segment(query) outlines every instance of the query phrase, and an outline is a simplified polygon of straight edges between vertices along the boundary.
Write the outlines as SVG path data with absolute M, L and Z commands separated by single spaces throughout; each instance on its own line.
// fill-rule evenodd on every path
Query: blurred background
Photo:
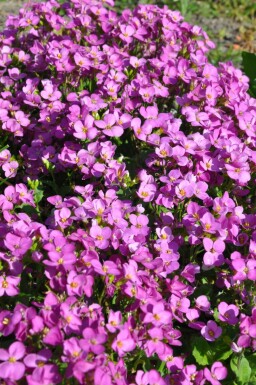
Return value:
M 216 45 L 216 50 L 209 55 L 211 60 L 215 65 L 220 61 L 232 60 L 234 64 L 240 66 L 242 59 L 241 53 L 244 51 L 256 53 L 256 0 L 161 0 L 157 1 L 145 0 L 140 1 L 128 0 L 116 0 L 116 6 L 121 9 L 127 7 L 132 7 L 136 4 L 141 3 L 148 3 L 168 6 L 172 9 L 176 9 L 180 11 L 186 20 L 192 24 L 198 25 L 205 30 Z
M 242 57 L 241 55 L 242 51 L 256 53 L 256 0 L 159 0 L 155 1 L 149 0 L 115 0 L 116 10 L 119 12 L 126 8 L 132 9 L 138 4 L 156 4 L 160 6 L 167 5 L 170 9 L 180 10 L 186 21 L 200 26 L 207 32 L 209 36 L 216 44 L 216 49 L 210 55 L 210 59 L 213 64 L 223 61 L 231 60 L 236 66 L 241 66 Z M 23 4 L 29 2 L 26 0 L 0 0 L 0 28 L 2 28 L 5 20 L 9 14 L 17 13 Z

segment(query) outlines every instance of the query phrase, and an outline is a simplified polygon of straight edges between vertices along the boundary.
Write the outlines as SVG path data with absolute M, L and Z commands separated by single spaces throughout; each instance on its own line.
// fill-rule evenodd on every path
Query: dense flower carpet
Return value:
M 212 66 L 206 54 L 215 47 L 202 28 L 185 23 L 179 12 L 153 5 L 142 5 L 118 15 L 112 1 L 71 0 L 66 2 L 52 0 L 23 6 L 18 16 L 10 16 L 0 36 L 0 352 L 0 384 L 53 385 L 57 384 L 118 385 L 253 385 L 256 381 L 256 209 L 255 205 L 256 155 L 256 100 L 248 94 L 249 79 L 229 62 Z

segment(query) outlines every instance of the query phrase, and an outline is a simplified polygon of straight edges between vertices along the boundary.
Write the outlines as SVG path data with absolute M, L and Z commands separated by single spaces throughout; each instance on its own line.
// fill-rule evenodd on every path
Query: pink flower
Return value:
M 14 234 L 10 233 L 9 232 L 6 236 L 4 243 L 7 249 L 10 250 L 13 256 L 20 257 L 24 255 L 30 248 L 32 246 L 32 242 L 31 238 L 27 237 L 20 237 Z
M 24 359 L 24 362 L 27 367 L 32 368 L 37 368 L 44 365 L 51 357 L 52 355 L 51 351 L 47 349 L 43 349 L 37 353 L 28 354 Z
M 135 30 L 132 26 L 128 25 L 122 25 L 124 24 L 120 25 L 121 35 L 120 33 L 120 38 L 127 43 L 131 43 L 133 39 L 132 38 L 135 32 Z
M 136 344 L 130 333 L 127 329 L 125 329 L 120 332 L 119 333 L 116 338 L 112 344 L 112 349 L 118 353 L 119 357 L 123 357 L 126 353 L 131 351 L 135 349 L 136 345 Z
M 143 59 L 140 59 L 134 56 L 131 56 L 130 59 L 130 63 L 132 67 L 137 68 L 138 68 L 142 66 L 146 63 L 146 60 L 142 58 Z
M 22 318 L 22 316 L 20 312 L 18 311 L 14 311 L 14 313 L 11 313 L 11 312 L 7 310 L 4 310 L 0 312 L 0 332 L 3 336 L 7 336 L 13 333 L 16 327 L 20 322 Z
M 246 262 L 244 259 L 240 258 L 235 258 L 237 259 L 232 260 L 231 265 L 235 271 L 235 275 L 233 277 L 234 280 L 245 281 L 247 278 L 255 282 L 256 278 L 256 260 L 250 260 Z
M 90 235 L 93 239 L 94 237 L 95 244 L 98 248 L 102 249 L 106 249 L 109 245 L 109 240 L 111 236 L 112 233 L 110 228 L 108 227 L 101 228 L 100 226 L 96 225 L 95 225 L 91 227 L 90 231 Z
M 72 223 L 71 212 L 68 208 L 64 207 L 59 210 L 55 210 L 54 215 L 56 223 L 62 228 L 65 228 L 71 225 Z
M 164 304 L 162 302 L 158 302 L 154 304 L 149 304 L 147 307 L 147 312 L 143 320 L 143 323 L 151 323 L 156 326 L 165 325 L 169 324 L 172 320 L 172 315 L 170 311 L 165 310 Z
M 237 315 L 238 317 L 239 313 L 239 310 L 236 305 L 229 305 L 225 302 L 220 302 L 220 304 L 218 306 L 219 315 L 219 319 L 224 322 L 226 322 L 231 325 L 235 325 L 238 321 Z
M 162 328 L 158 327 L 152 327 L 148 332 L 149 335 L 151 339 L 146 342 L 146 345 L 144 349 L 145 349 L 147 356 L 151 356 L 156 353 L 157 354 L 159 355 L 164 353 L 166 345 L 165 344 L 162 340 L 164 339 L 164 336 Z
M 80 274 L 78 274 L 73 270 L 71 270 L 68 275 L 67 282 L 67 291 L 68 295 L 77 295 L 81 297 L 83 292 L 83 285 L 85 285 L 86 280 L 84 275 Z
M 225 244 L 222 240 L 218 239 L 215 241 L 213 241 L 209 238 L 204 238 L 203 240 L 203 244 L 206 251 L 203 258 L 204 264 L 207 267 L 212 267 L 216 264 L 222 262 L 223 258 L 222 254 L 225 249 Z
M 221 385 L 220 381 L 218 380 L 222 380 L 226 378 L 228 373 L 226 368 L 224 367 L 222 363 L 217 361 L 217 362 L 214 363 L 211 368 L 211 371 L 207 368 L 204 369 L 204 375 L 207 380 L 208 381 L 213 385 Z
M 142 183 L 139 188 L 138 193 L 137 193 L 140 198 L 145 202 L 149 202 L 153 200 L 156 192 L 156 188 L 155 184 L 152 184 Z
M 207 322 L 207 325 L 202 328 L 201 331 L 202 336 L 208 341 L 212 341 L 211 342 L 217 339 L 222 333 L 222 328 L 218 326 L 215 322 L 211 320 Z
M 195 184 L 190 182 L 186 180 L 184 180 L 176 187 L 175 188 L 176 195 L 181 199 L 190 198 L 194 195 L 195 185 Z
M 17 287 L 19 284 L 21 279 L 19 278 L 21 277 L 7 276 L 0 276 L 0 296 L 2 296 L 5 294 L 9 296 L 14 296 L 18 294 L 19 293 L 19 289 Z
M 61 98 L 62 95 L 60 91 L 57 90 L 55 86 L 53 86 L 52 82 L 49 80 L 44 80 L 46 81 L 42 81 L 42 82 L 44 86 L 44 89 L 45 90 L 41 91 L 41 96 L 45 99 L 51 101 L 55 101 Z
M 51 385 L 60 383 L 61 379 L 61 375 L 58 372 L 56 365 L 48 364 L 46 364 L 42 366 L 37 368 L 33 371 L 32 375 L 28 375 L 27 378 L 28 385 Z
M 120 311 L 113 312 L 115 311 L 111 310 L 110 311 L 108 319 L 108 323 L 106 325 L 107 329 L 112 333 L 114 333 L 120 328 L 122 320 L 122 315 Z
M 83 121 L 77 120 L 74 124 L 74 131 L 75 131 L 73 135 L 77 138 L 83 140 L 90 139 L 90 140 L 94 139 L 97 135 L 98 131 L 94 126 L 93 124 L 94 122 L 94 118 L 90 115 L 88 114 L 84 119 Z
M 2 349 L 0 349 L 0 360 L 5 362 L 0 364 L 0 378 L 4 379 L 17 381 L 18 380 L 22 378 L 25 372 L 25 365 L 21 362 L 18 361 L 23 358 L 25 354 L 25 348 L 22 342 L 13 342 L 15 343 L 11 344 L 8 350 Z
M 143 371 L 139 370 L 136 375 L 136 384 L 139 385 L 166 385 L 166 381 L 163 379 L 158 371 L 154 369 L 151 370 L 145 373 Z
M 22 111 L 16 111 L 14 115 L 17 122 L 19 124 L 23 127 L 27 127 L 30 123 L 29 119 L 26 116 Z
M 74 60 L 77 66 L 78 66 L 85 69 L 89 69 L 92 65 L 92 64 L 91 60 L 84 56 L 83 56 L 78 52 L 76 52 L 74 56 Z
M 210 310 L 210 307 L 211 305 L 208 299 L 205 295 L 200 295 L 202 296 L 197 297 L 195 301 L 197 308 L 198 308 L 203 311 L 207 311 L 206 312 Z
M 200 221 L 202 225 L 204 232 L 214 234 L 216 231 L 218 227 L 218 226 L 215 219 L 212 214 L 211 214 L 207 212 L 200 218 Z
M 92 352 L 96 354 L 100 354 L 104 352 L 105 348 L 103 344 L 106 342 L 107 338 L 106 332 L 103 328 L 97 329 L 99 330 L 88 327 L 83 330 L 83 338 L 84 339 L 80 340 L 80 345 L 85 352 Z
M 94 123 L 96 126 L 103 130 L 103 133 L 108 136 L 113 137 L 120 137 L 123 133 L 124 132 L 123 128 L 119 125 L 117 125 L 117 123 L 116 116 L 113 114 L 106 114 L 103 119 L 104 120 L 96 120 Z
M 19 167 L 19 163 L 16 161 L 9 161 L 11 162 L 6 162 L 2 167 L 2 168 L 5 173 L 5 177 L 8 178 L 12 178 L 16 176 L 18 167 Z
M 163 353 L 159 353 L 159 357 L 161 360 L 166 362 L 166 367 L 167 365 L 168 370 L 172 371 L 176 371 L 182 369 L 184 366 L 184 361 L 182 357 L 178 356 L 174 356 L 174 354 L 173 349 L 166 345 Z

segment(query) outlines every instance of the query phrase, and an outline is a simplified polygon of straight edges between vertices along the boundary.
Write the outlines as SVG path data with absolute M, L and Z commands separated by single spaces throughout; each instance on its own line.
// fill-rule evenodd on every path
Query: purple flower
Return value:
M 225 249 L 225 243 L 220 239 L 215 240 L 217 241 L 213 241 L 209 238 L 204 238 L 203 240 L 203 244 L 206 251 L 203 258 L 204 264 L 207 267 L 212 267 L 216 264 L 222 263 L 223 259 L 223 258 L 222 254 Z
M 111 309 L 109 315 L 108 319 L 108 323 L 106 325 L 107 329 L 112 333 L 116 332 L 120 327 L 121 325 L 122 319 L 122 315 L 120 311 L 115 312 L 112 310 Z
M 145 373 L 143 371 L 139 370 L 136 375 L 136 384 L 139 385 L 166 385 L 166 381 L 163 379 L 158 371 L 154 369 L 151 370 Z
M 172 371 L 176 371 L 184 368 L 184 361 L 182 357 L 176 356 L 174 356 L 173 349 L 167 346 L 166 346 L 164 351 L 163 354 L 159 354 L 159 358 L 163 361 L 166 362 L 166 367 L 167 365 L 168 370 Z
M 164 337 L 163 331 L 162 329 L 157 327 L 152 327 L 148 332 L 149 335 L 151 339 L 146 342 L 145 350 L 148 357 L 152 356 L 155 353 L 159 355 L 159 356 L 165 352 L 166 346 L 164 342 L 163 343 Z
M 106 249 L 109 245 L 109 238 L 110 238 L 112 233 L 110 228 L 108 227 L 101 228 L 100 226 L 96 225 L 95 225 L 91 227 L 90 232 L 90 236 L 94 239 L 95 243 L 96 246 L 101 249 Z
M 179 198 L 181 199 L 190 198 L 194 195 L 195 185 L 186 180 L 183 180 L 175 189 L 175 191 L 178 197 Z
M 14 311 L 14 313 L 11 313 L 11 312 L 7 310 L 4 310 L 0 312 L 0 332 L 3 336 L 7 336 L 13 333 L 16 327 L 20 322 L 22 318 L 21 313 L 17 311 Z
M 208 341 L 215 341 L 222 333 L 222 328 L 218 326 L 215 322 L 216 321 L 211 321 L 208 321 L 206 325 L 201 329 L 201 333 L 204 338 Z
M 164 304 L 161 302 L 153 304 L 149 304 L 147 308 L 147 312 L 143 320 L 144 323 L 151 323 L 156 326 L 165 325 L 170 323 L 172 319 L 172 315 L 170 311 L 165 310 Z
M 28 385 L 46 385 L 57 384 L 61 381 L 61 377 L 55 365 L 47 365 L 47 364 L 35 369 L 32 374 L 33 375 L 28 375 L 27 378 Z
M 85 285 L 86 279 L 84 275 L 81 275 L 77 274 L 73 269 L 71 272 L 70 270 L 67 280 L 67 291 L 68 295 L 75 295 L 82 296 L 83 290 L 83 285 Z
M 21 278 L 20 277 L 8 276 L 0 276 L 0 296 L 2 296 L 5 294 L 9 296 L 14 296 L 18 294 L 19 292 L 19 288 L 18 290 L 17 286 L 20 282 Z
M 202 295 L 198 297 L 195 300 L 195 301 L 197 308 L 198 308 L 203 311 L 207 311 L 206 312 L 210 310 L 210 307 L 211 305 L 208 299 L 205 295 Z
M 207 233 L 213 234 L 215 233 L 218 226 L 213 215 L 209 213 L 205 213 L 200 219 L 200 221 L 204 231 Z
M 18 170 L 19 164 L 17 161 L 9 161 L 11 162 L 6 162 L 2 167 L 2 168 L 5 173 L 5 177 L 8 178 L 12 178 L 16 176 Z
M 136 344 L 130 333 L 127 329 L 123 329 L 125 330 L 120 331 L 116 338 L 112 344 L 112 349 L 118 353 L 119 357 L 123 357 L 127 352 L 130 352 L 135 349 L 136 345 Z
M 71 212 L 68 208 L 64 207 L 59 210 L 55 210 L 54 214 L 56 223 L 60 226 L 60 227 L 65 228 L 71 225 L 72 223 Z
M 211 371 L 207 368 L 204 369 L 204 375 L 207 381 L 208 381 L 213 385 L 221 385 L 220 381 L 218 380 L 222 380 L 226 378 L 228 373 L 226 367 L 224 367 L 222 363 L 217 361 L 217 362 L 214 363 L 211 368 Z
M 22 378 L 25 372 L 25 366 L 22 362 L 18 362 L 24 357 L 25 353 L 25 348 L 22 342 L 13 342 L 15 343 L 11 344 L 8 350 L 2 349 L 0 349 L 0 361 L 5 361 L 1 363 L 0 364 L 0 378 L 10 380 L 14 380 L 14 381 L 18 380 Z
M 74 124 L 74 134 L 73 134 L 76 138 L 84 140 L 88 139 L 92 140 L 93 139 L 97 136 L 98 132 L 98 130 L 93 126 L 94 120 L 94 119 L 91 115 L 87 115 L 84 119 L 83 121 L 77 120 Z
M 10 233 L 9 232 L 6 236 L 4 243 L 7 249 L 11 251 L 13 256 L 19 257 L 23 256 L 30 248 L 32 246 L 32 242 L 31 238 L 27 237 L 20 237 L 14 234 Z
M 144 202 L 149 202 L 153 200 L 155 196 L 156 190 L 156 186 L 153 184 L 142 183 L 140 186 L 140 187 L 137 194 Z
M 225 302 L 220 302 L 220 304 L 218 306 L 219 315 L 219 319 L 224 322 L 226 322 L 231 325 L 234 325 L 238 323 L 238 319 L 237 317 L 239 314 L 239 310 L 236 305 L 229 305 Z
M 120 38 L 126 42 L 127 43 L 131 43 L 133 39 L 132 38 L 135 32 L 135 30 L 132 26 L 128 25 L 120 25 L 121 35 L 120 33 Z
M 240 258 L 235 258 L 237 259 L 232 260 L 231 264 L 234 270 L 235 270 L 235 274 L 233 277 L 234 280 L 244 281 L 247 278 L 254 281 L 256 280 L 256 261 L 254 260 L 249 260 L 247 263 L 244 259 Z
M 103 130 L 103 133 L 108 136 L 113 137 L 120 137 L 123 133 L 124 131 L 122 127 L 116 124 L 117 122 L 116 116 L 113 114 L 106 114 L 103 119 L 104 120 L 97 120 L 94 122 L 96 126 Z
M 99 328 L 101 329 L 95 330 L 93 329 L 88 327 L 83 330 L 83 339 L 80 340 L 80 345 L 85 352 L 92 352 L 96 354 L 100 354 L 104 352 L 105 348 L 103 344 L 107 341 L 107 336 L 104 330 L 105 329 Z
M 44 89 L 45 90 L 41 91 L 41 95 L 43 98 L 53 102 L 54 101 L 58 100 L 62 96 L 61 92 L 56 89 L 50 80 L 46 80 L 42 81 L 43 85 L 44 85 Z

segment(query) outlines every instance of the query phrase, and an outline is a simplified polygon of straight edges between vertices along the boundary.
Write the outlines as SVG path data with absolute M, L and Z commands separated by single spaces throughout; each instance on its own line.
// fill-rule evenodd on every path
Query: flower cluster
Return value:
M 256 221 L 255 200 L 256 156 L 256 100 L 248 95 L 249 79 L 230 63 L 221 63 L 218 68 L 209 63 L 206 52 L 215 47 L 202 28 L 185 23 L 179 12 L 153 5 L 139 5 L 134 11 L 126 10 L 120 15 L 114 11 L 112 0 L 71 0 L 67 2 L 51 0 L 44 3 L 31 3 L 20 10 L 19 16 L 10 16 L 0 36 L 0 189 L 0 378 L 5 384 L 52 385 L 62 383 L 108 385 L 222 385 L 235 382 L 234 362 L 238 357 L 249 362 L 256 348 Z

